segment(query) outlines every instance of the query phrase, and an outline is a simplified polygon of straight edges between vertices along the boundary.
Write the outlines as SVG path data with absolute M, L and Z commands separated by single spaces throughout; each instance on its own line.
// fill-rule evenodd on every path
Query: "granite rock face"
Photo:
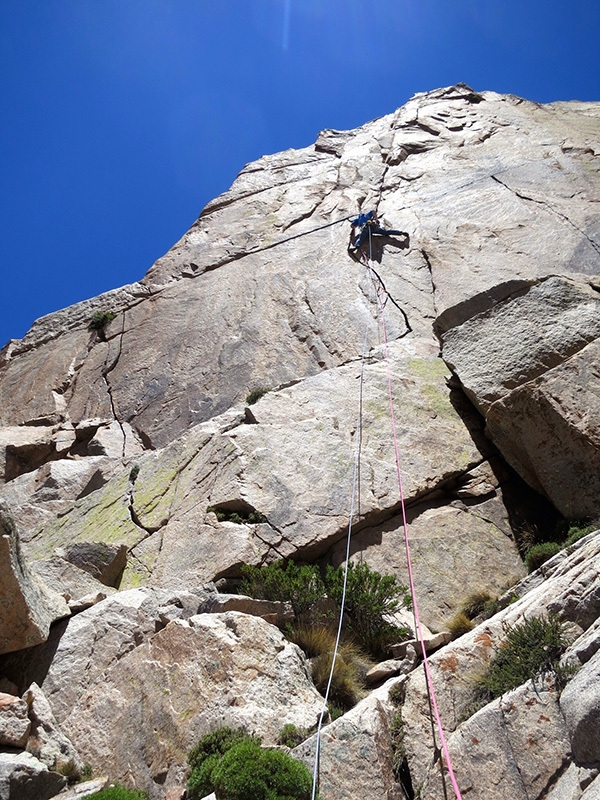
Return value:
M 581 628 L 567 657 L 591 670 L 600 644 L 597 536 L 559 554 L 512 590 L 518 601 L 450 646 L 442 630 L 467 594 L 484 590 L 496 596 L 526 573 L 514 539 L 558 517 L 600 516 L 599 345 L 600 335 L 600 103 L 539 104 L 458 85 L 416 96 L 395 112 L 352 131 L 322 131 L 314 146 L 264 157 L 245 167 L 229 190 L 209 203 L 193 226 L 140 281 L 39 319 L 21 341 L 11 340 L 0 352 L 0 497 L 19 524 L 23 557 L 10 530 L 5 541 L 2 632 L 4 676 L 22 691 L 39 683 L 57 721 L 85 759 L 158 797 L 184 780 L 184 753 L 195 737 L 226 722 L 258 730 L 272 743 L 284 721 L 310 726 L 319 704 L 300 654 L 267 621 L 241 613 L 206 582 L 238 579 L 243 563 L 262 564 L 285 558 L 341 564 L 351 508 L 352 478 L 357 473 L 350 557 L 406 580 L 404 530 L 389 405 L 391 387 L 408 532 L 423 624 L 441 632 L 431 671 L 440 688 L 440 709 L 464 787 L 490 796 L 506 782 L 515 797 L 591 798 L 598 787 L 594 768 L 568 760 L 590 709 L 559 706 L 551 684 L 534 697 L 526 686 L 462 722 L 472 672 L 484 665 L 507 625 L 540 611 L 558 611 Z M 390 799 L 402 795 L 388 754 L 391 705 L 378 690 L 328 730 L 335 757 L 327 768 L 328 793 L 369 795 L 358 774 L 337 775 L 334 760 L 345 757 L 334 731 L 369 765 L 372 790 Z M 411 672 L 402 712 L 407 769 L 414 789 L 440 796 L 431 760 L 421 672 Z M 370 268 L 347 253 L 350 217 L 374 208 L 384 224 L 409 234 L 373 239 Z M 543 770 L 524 731 L 532 731 L 535 714 L 548 718 L 531 740 L 543 754 Z M 133 744 L 116 756 L 125 729 Z

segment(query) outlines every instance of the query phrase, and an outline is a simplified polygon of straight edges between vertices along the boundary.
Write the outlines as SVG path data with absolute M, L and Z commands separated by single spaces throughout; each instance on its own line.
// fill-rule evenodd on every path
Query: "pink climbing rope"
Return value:
M 442 749 L 451 783 L 457 800 L 463 800 L 455 777 L 442 725 L 437 703 L 421 626 L 415 589 L 409 543 L 399 450 L 394 408 L 391 371 L 388 347 L 388 341 L 385 314 L 385 305 L 381 297 L 382 288 L 381 283 L 377 278 L 372 263 L 372 254 L 370 251 L 368 265 L 371 277 L 377 286 L 377 299 L 381 317 L 383 336 L 392 429 L 400 497 L 409 583 L 418 638 L 422 652 L 424 669 L 439 735 Z

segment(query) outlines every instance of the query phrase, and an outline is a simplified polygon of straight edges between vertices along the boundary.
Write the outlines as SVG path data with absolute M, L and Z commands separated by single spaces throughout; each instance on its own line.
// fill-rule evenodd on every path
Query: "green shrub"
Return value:
M 238 730 L 227 727 L 223 727 L 202 737 L 190 751 L 188 755 L 188 763 L 192 769 L 188 784 L 188 795 L 191 800 L 200 800 L 213 791 L 212 773 L 222 757 L 231 748 L 242 743 L 251 742 L 260 747 L 260 738 L 249 734 L 242 730 Z
M 242 570 L 243 579 L 239 589 L 241 593 L 261 599 L 290 602 L 295 615 L 299 619 L 306 615 L 320 598 L 324 595 L 325 589 L 317 568 L 309 565 L 301 566 L 292 561 L 282 561 L 256 568 L 250 565 L 243 565 Z
M 148 796 L 147 793 L 136 790 L 130 790 L 119 785 L 116 785 L 103 789 L 88 796 L 88 800 L 147 800 Z
M 505 639 L 495 652 L 480 682 L 492 698 L 498 697 L 543 673 L 552 672 L 556 674 L 559 670 L 559 660 L 567 645 L 564 623 L 555 615 L 549 615 L 548 618 L 533 617 L 508 629 Z
M 596 521 L 586 525 L 574 525 L 569 527 L 567 539 L 565 541 L 563 546 L 566 548 L 572 545 L 589 534 L 599 529 L 600 527 L 600 521 Z
M 198 800 L 214 790 L 220 800 L 308 800 L 311 796 L 312 778 L 307 768 L 283 751 L 261 748 L 259 739 L 229 728 L 224 728 L 203 738 L 189 754 L 188 760 L 193 769 L 188 785 L 188 797 L 192 800 Z M 198 778 L 201 770 L 202 781 Z
M 555 542 L 543 542 L 545 543 L 536 544 L 528 550 L 525 560 L 529 572 L 533 572 L 537 569 L 544 563 L 561 550 L 561 548 L 559 544 Z
M 349 621 L 349 628 L 359 644 L 369 653 L 376 657 L 385 653 L 388 647 L 402 637 L 408 635 L 408 629 L 401 631 L 387 622 L 384 617 L 398 611 L 401 607 L 410 608 L 411 602 L 406 587 L 398 582 L 396 576 L 382 575 L 365 564 L 349 562 L 348 567 L 347 586 L 345 608 Z M 329 566 L 326 575 L 326 586 L 328 595 L 340 606 L 342 597 L 344 574 L 343 566 L 336 569 Z
M 249 392 L 249 393 L 246 397 L 246 402 L 248 405 L 252 405 L 256 403 L 260 398 L 270 391 L 270 387 L 257 387 Z
M 244 509 L 240 508 L 234 510 L 226 508 L 214 506 L 208 506 L 206 512 L 214 512 L 219 522 L 228 521 L 238 524 L 242 524 L 246 523 L 255 524 L 263 523 L 267 522 L 267 518 L 260 512 L 249 507 Z
M 110 311 L 98 311 L 93 314 L 88 326 L 90 330 L 100 330 L 104 328 L 108 323 L 115 319 L 116 314 Z

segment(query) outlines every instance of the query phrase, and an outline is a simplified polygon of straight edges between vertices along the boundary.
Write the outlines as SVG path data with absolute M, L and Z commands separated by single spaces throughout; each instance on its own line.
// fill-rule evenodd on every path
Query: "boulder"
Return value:
M 535 489 L 549 498 L 564 516 L 571 518 L 591 516 L 600 512 L 600 458 L 598 454 L 600 432 L 594 422 L 599 410 L 600 386 L 594 369 L 600 348 L 600 285 L 596 279 L 575 279 L 555 276 L 543 279 L 508 295 L 500 301 L 442 334 L 442 355 L 460 379 L 468 395 L 487 420 L 486 431 L 511 466 Z
M 59 800 L 80 800 L 80 798 L 85 798 L 108 787 L 110 783 L 109 779 L 106 777 L 102 777 L 91 780 L 84 781 L 69 789 L 61 792 Z
M 590 660 L 585 663 L 568 684 L 561 695 L 560 706 L 564 715 L 569 734 L 574 759 L 579 764 L 593 764 L 600 761 L 600 653 L 596 653 Z
M 70 619 L 59 641 L 55 645 L 51 663 L 44 678 L 42 688 L 60 725 L 69 714 L 79 699 L 100 677 L 107 669 L 145 641 L 156 629 L 158 618 L 158 609 L 165 597 L 146 589 L 135 589 L 116 593 Z
M 24 748 L 28 738 L 31 728 L 31 723 L 28 714 L 28 704 L 21 699 L 11 694 L 6 694 L 0 691 L 0 747 L 5 747 Z
M 266 744 L 274 744 L 281 729 L 287 723 L 309 728 L 316 723 L 323 701 L 310 680 L 307 662 L 299 648 L 285 640 L 279 630 L 257 617 L 231 611 L 223 614 L 202 614 L 191 617 L 189 621 L 175 620 L 103 671 L 77 692 L 76 702 L 61 723 L 62 729 L 77 745 L 82 758 L 96 769 L 109 772 L 118 781 L 127 780 L 159 798 L 158 785 L 165 791 L 184 778 L 187 752 L 199 737 L 223 725 L 238 727 L 261 734 Z M 120 745 L 125 739 L 129 745 L 125 749 Z
M 67 779 L 58 773 L 49 771 L 46 765 L 27 752 L 12 753 L 0 751 L 0 800 L 49 800 L 57 795 L 67 784 Z
M 566 729 L 558 704 L 558 696 L 551 683 L 534 686 L 529 683 L 492 702 L 465 722 L 449 739 L 448 746 L 456 779 L 462 795 L 468 795 L 476 800 L 504 800 L 507 796 L 519 800 L 542 796 L 568 765 L 569 743 Z M 438 764 L 428 769 L 425 779 L 421 784 L 422 776 L 412 775 L 413 785 L 420 785 L 423 800 L 435 800 L 445 797 Z
M 396 708 L 389 698 L 390 689 L 398 683 L 398 679 L 391 679 L 345 714 L 322 729 L 319 768 L 319 791 L 323 798 L 341 798 L 360 797 L 364 800 L 404 800 L 405 795 L 394 774 L 392 734 L 390 728 Z M 313 773 L 316 745 L 316 734 L 292 750 L 292 755 L 305 763 L 309 770 Z
M 50 625 L 54 620 L 69 616 L 70 612 L 64 598 L 45 588 L 36 576 L 32 574 L 21 554 L 18 532 L 15 524 L 5 507 L 0 508 L 0 653 L 6 653 L 35 645 L 47 638 Z

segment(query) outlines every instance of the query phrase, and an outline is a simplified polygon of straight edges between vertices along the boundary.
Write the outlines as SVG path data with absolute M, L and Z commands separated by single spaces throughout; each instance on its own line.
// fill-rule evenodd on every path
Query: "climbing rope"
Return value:
M 364 370 L 368 347 L 369 320 L 367 318 L 362 348 L 359 378 L 359 396 L 356 428 L 356 446 L 353 467 L 352 485 L 348 528 L 346 540 L 346 549 L 344 565 L 344 576 L 339 619 L 329 676 L 317 729 L 312 791 L 311 800 L 315 800 L 319 785 L 320 756 L 321 746 L 321 734 L 324 717 L 327 712 L 328 703 L 341 636 L 346 597 L 348 572 L 350 557 L 350 546 L 357 496 L 360 505 L 360 463 L 362 444 L 362 431 Z
M 436 721 L 443 754 L 456 799 L 463 800 L 455 777 L 442 725 L 436 698 L 419 615 L 410 550 L 398 441 L 393 398 L 392 380 L 385 313 L 385 305 L 381 297 L 381 283 L 378 279 L 377 288 L 377 297 L 382 325 L 391 421 L 399 492 L 400 498 L 409 585 L 412 601 L 417 638 L 421 648 L 429 703 Z M 372 276 L 376 274 L 372 265 L 372 249 L 371 236 L 369 231 L 369 254 L 368 267 Z M 446 791 L 443 769 L 444 765 L 440 760 L 445 797 Z M 434 737 L 434 747 L 437 756 L 439 751 Z

